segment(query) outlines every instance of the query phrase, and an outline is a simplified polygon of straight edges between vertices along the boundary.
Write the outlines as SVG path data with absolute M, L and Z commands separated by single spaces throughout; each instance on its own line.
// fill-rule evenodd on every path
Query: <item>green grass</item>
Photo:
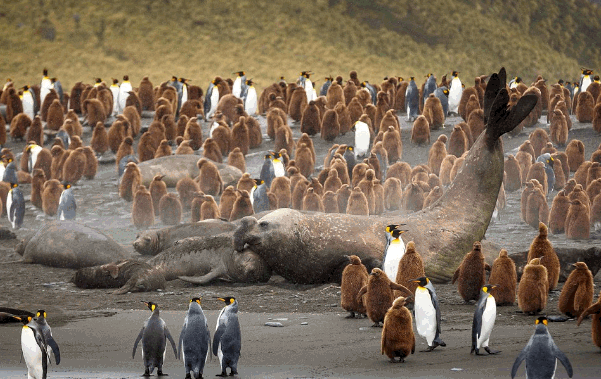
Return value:
M 474 76 L 489 73 L 504 65 L 511 76 L 520 75 L 528 82 L 539 73 L 550 80 L 578 78 L 581 66 L 596 68 L 601 66 L 601 13 L 597 7 L 583 0 L 496 1 L 436 0 L 417 2 L 410 0 L 308 0 L 304 1 L 194 0 L 91 1 L 87 0 L 14 0 L 0 5 L 0 53 L 1 80 L 10 77 L 19 85 L 39 83 L 42 69 L 46 66 L 68 89 L 77 81 L 92 82 L 95 76 L 107 81 L 128 74 L 135 84 L 146 74 L 155 85 L 175 75 L 190 78 L 204 89 L 215 75 L 230 77 L 234 71 L 245 70 L 261 89 L 284 75 L 291 82 L 303 70 L 312 70 L 319 86 L 327 75 L 341 75 L 346 79 L 350 70 L 358 70 L 360 78 L 379 83 L 384 76 L 394 75 L 422 77 L 430 71 L 439 77 L 457 69 L 468 86 Z M 55 31 L 54 41 L 43 38 L 48 29 Z

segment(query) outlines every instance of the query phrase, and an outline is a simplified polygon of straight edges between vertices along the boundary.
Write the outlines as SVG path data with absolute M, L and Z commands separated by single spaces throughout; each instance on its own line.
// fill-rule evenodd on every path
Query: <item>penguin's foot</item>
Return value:
M 185 377 L 185 379 L 191 379 L 191 374 L 189 373 L 187 373 Z
M 150 375 L 149 369 L 147 368 L 146 367 L 144 374 L 141 376 L 145 377 L 149 377 Z
M 489 347 L 485 347 L 484 349 L 487 353 L 492 355 L 500 353 L 502 351 L 491 350 Z
M 422 352 L 430 352 L 434 350 L 437 346 L 438 345 L 432 345 L 434 346 L 429 346 L 428 348 L 424 350 L 419 350 Z
M 355 318 L 355 313 L 351 311 L 345 318 L 349 319 L 351 318 Z
M 238 372 L 234 370 L 231 370 L 230 374 L 228 375 L 233 376 L 238 375 Z
M 227 373 L 224 371 L 223 370 L 221 374 L 217 374 L 216 376 L 223 377 L 227 377 Z
M 399 363 L 402 361 L 398 361 L 394 358 L 390 358 L 389 362 L 392 363 Z
M 162 372 L 162 370 L 158 370 L 157 372 L 157 376 L 169 376 L 169 375 Z
M 380 323 L 379 322 L 375 322 L 372 326 L 373 327 L 381 327 Z

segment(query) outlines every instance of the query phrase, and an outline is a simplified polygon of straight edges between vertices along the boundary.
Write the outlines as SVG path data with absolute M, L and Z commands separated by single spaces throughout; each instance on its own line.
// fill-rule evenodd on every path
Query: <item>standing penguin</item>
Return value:
M 425 104 L 426 100 L 429 96 L 429 95 L 435 91 L 437 87 L 436 83 L 436 79 L 434 75 L 433 74 L 429 74 L 428 73 L 426 82 L 424 86 L 423 92 L 422 99 L 423 104 Z
M 76 202 L 72 190 L 71 184 L 65 182 L 63 185 L 64 190 L 62 192 L 60 196 L 59 204 L 57 212 L 57 216 L 58 220 L 68 220 L 75 219 L 76 215 Z
M 449 106 L 448 110 L 449 114 L 458 115 L 458 109 L 462 94 L 463 90 L 462 82 L 458 77 L 459 72 L 453 70 L 452 74 L 453 78 L 451 81 L 449 92 Z
M 122 113 L 126 106 L 127 106 L 126 102 L 128 97 L 129 97 L 129 92 L 133 90 L 128 75 L 123 76 L 123 81 L 119 87 L 119 99 L 118 103 L 119 107 L 119 113 Z
M 557 360 L 559 360 L 565 368 L 570 379 L 574 373 L 570 362 L 564 353 L 557 347 L 547 329 L 547 318 L 543 316 L 537 318 L 535 332 L 531 337 L 527 344 L 517 357 L 512 367 L 511 374 L 511 378 L 514 378 L 522 361 L 526 360 L 526 377 L 532 379 L 553 378 L 557 367 Z
M 216 376 L 227 377 L 226 369 L 229 367 L 231 371 L 230 376 L 238 375 L 237 366 L 238 360 L 240 356 L 241 344 L 241 334 L 238 316 L 238 304 L 235 298 L 231 297 L 218 298 L 227 304 L 219 313 L 216 330 L 214 335 L 213 344 L 213 354 L 219 357 L 221 370 L 221 373 Z
M 414 121 L 417 117 L 419 113 L 419 91 L 415 82 L 414 77 L 411 77 L 409 84 L 407 87 L 405 95 L 405 107 L 407 115 L 407 121 Z
M 325 78 L 325 81 L 320 90 L 319 96 L 327 96 L 327 92 L 331 85 L 334 79 L 331 75 L 330 76 Z
M 355 134 L 355 158 L 362 158 L 366 156 L 369 150 L 370 144 L 370 140 L 371 136 L 369 126 L 364 122 L 360 121 L 356 121 L 353 126 L 352 130 Z
M 255 183 L 254 187 L 251 189 L 250 196 L 251 204 L 252 202 L 254 212 L 257 213 L 269 210 L 270 209 L 269 204 L 268 189 L 264 181 L 260 179 L 254 179 Z
M 272 165 L 273 165 L 275 177 L 282 177 L 286 175 L 286 172 L 283 163 L 282 158 L 282 154 L 279 152 L 273 152 L 272 150 L 271 155 Z
M 30 87 L 27 85 L 21 88 L 23 93 L 21 98 L 23 111 L 29 118 L 33 120 L 35 116 L 35 95 Z
M 344 269 L 342 273 L 341 285 L 340 289 L 341 295 L 341 307 L 351 313 L 345 318 L 355 318 L 355 314 L 365 315 L 366 311 L 365 306 L 362 299 L 357 299 L 357 294 L 367 282 L 368 278 L 368 273 L 366 268 L 359 257 L 355 255 L 347 256 L 350 262 Z
M 36 312 L 36 316 L 33 320 L 37 325 L 39 330 L 42 334 L 47 344 L 47 352 L 49 357 L 51 350 L 53 354 L 55 359 L 55 364 L 58 365 L 60 364 L 60 351 L 58 345 L 52 336 L 52 332 L 50 327 L 46 320 L 47 313 L 43 310 L 39 310 Z
M 593 71 L 589 69 L 583 68 L 582 71 L 579 84 L 579 92 L 585 92 L 590 84 L 593 82 L 593 76 L 592 78 Z
M 411 313 L 405 306 L 406 298 L 401 296 L 394 301 L 391 308 L 387 312 L 385 316 L 381 339 L 381 353 L 387 355 L 390 359 L 390 363 L 402 363 L 407 356 L 414 353 L 415 349 L 415 336 L 413 332 L 413 322 Z M 398 361 L 394 360 L 397 355 L 401 359 Z
M 460 265 L 455 272 L 452 281 L 452 285 L 458 280 L 458 291 L 459 293 L 466 303 L 471 300 L 477 300 L 479 296 L 480 291 L 486 280 L 486 275 L 485 270 L 490 272 L 491 268 L 485 261 L 480 241 L 473 242 L 473 250 L 465 255 Z
M 8 216 L 8 219 L 11 224 L 13 229 L 19 229 L 22 225 L 25 212 L 25 203 L 24 196 L 17 183 L 11 183 L 11 188 L 7 196 L 6 203 L 6 208 Z
M 480 355 L 479 350 L 482 346 L 488 354 L 496 354 L 501 351 L 497 351 L 491 350 L 488 346 L 489 339 L 496 319 L 496 303 L 495 299 L 489 291 L 497 286 L 493 285 L 484 285 L 481 290 L 480 297 L 476 306 L 476 310 L 474 314 L 472 328 L 472 344 L 470 354 L 475 352 L 476 355 Z
M 254 86 L 254 82 L 250 79 L 245 82 L 247 87 L 246 91 L 246 95 L 244 99 L 244 108 L 248 115 L 252 116 L 257 114 L 258 105 L 258 101 L 256 90 Z
M 195 379 L 202 378 L 205 363 L 210 353 L 211 343 L 210 334 L 208 327 L 207 320 L 201 307 L 201 303 L 200 298 L 193 298 L 190 302 L 188 311 L 185 318 L 179 341 L 178 359 L 183 359 L 186 372 L 186 379 L 190 379 L 193 371 Z
M 18 183 L 17 174 L 17 167 L 15 162 L 14 162 L 13 158 L 9 157 L 3 157 L 6 158 L 7 164 L 4 170 L 2 181 L 9 183 L 12 185 L 14 183 Z
M 415 294 L 415 299 L 414 306 L 416 327 L 418 334 L 426 339 L 429 348 L 423 352 L 429 352 L 440 346 L 447 346 L 440 337 L 441 329 L 441 315 L 439 303 L 435 290 L 428 277 L 421 277 L 409 281 L 418 284 Z
M 542 162 L 544 165 L 544 169 L 546 174 L 547 180 L 547 184 L 548 192 L 552 191 L 555 185 L 555 176 L 553 166 L 555 162 L 553 158 L 550 153 L 546 153 L 537 157 L 536 162 Z
M 177 359 L 177 351 L 175 343 L 164 321 L 160 318 L 159 313 L 158 305 L 152 302 L 143 302 L 151 310 L 152 314 L 146 321 L 135 341 L 132 354 L 132 359 L 134 358 L 138 343 L 142 340 L 142 354 L 144 361 L 145 371 L 143 376 L 150 376 L 156 366 L 157 369 L 157 376 L 164 376 L 162 369 L 166 350 L 166 339 L 169 339 Z
M 232 73 L 237 75 L 236 79 L 234 81 L 232 88 L 232 93 L 235 97 L 240 98 L 242 97 L 242 92 L 243 92 L 242 88 L 244 83 L 246 82 L 246 78 L 244 70 Z
M 111 114 L 115 117 L 116 117 L 119 112 L 119 93 L 120 87 L 118 83 L 118 79 L 113 78 L 112 81 L 110 88 L 113 98 L 113 106 Z
M 382 264 L 383 270 L 391 281 L 395 281 L 397 276 L 398 267 L 399 263 L 405 252 L 405 245 L 400 235 L 408 230 L 400 230 L 396 228 L 390 231 L 390 237 L 391 235 L 390 243 L 388 244 L 384 253 Z
M 49 94 L 51 89 L 53 89 L 52 83 L 49 76 L 48 75 L 48 71 L 45 67 L 43 70 L 43 77 L 40 84 L 40 104 L 43 104 L 45 98 L 47 94 Z
M 47 353 L 47 345 L 42 332 L 36 324 L 31 322 L 32 318 L 30 316 L 26 316 L 14 317 L 22 322 L 21 345 L 23 356 L 28 369 L 28 379 L 46 379 L 47 375 L 48 356 Z

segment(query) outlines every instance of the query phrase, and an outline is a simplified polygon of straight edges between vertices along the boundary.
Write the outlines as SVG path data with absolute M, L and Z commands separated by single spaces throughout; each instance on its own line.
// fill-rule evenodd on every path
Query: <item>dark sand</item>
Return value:
M 50 366 L 49 378 L 137 378 L 144 371 L 139 350 L 135 360 L 130 359 L 133 343 L 144 321 L 150 315 L 140 300 L 154 301 L 164 310 L 162 314 L 177 342 L 189 298 L 201 294 L 212 334 L 214 330 L 217 312 L 224 303 L 211 299 L 216 296 L 235 296 L 239 299 L 243 338 L 242 356 L 239 365 L 240 377 L 275 378 L 298 377 L 399 377 L 459 378 L 508 377 L 514 359 L 533 333 L 535 317 L 517 313 L 517 306 L 498 308 L 497 322 L 490 341 L 490 346 L 503 352 L 498 356 L 478 357 L 469 355 L 471 328 L 474 305 L 465 305 L 453 285 L 437 284 L 443 316 L 442 335 L 448 346 L 429 353 L 417 353 L 407 358 L 405 364 L 391 364 L 380 352 L 380 328 L 370 328 L 372 323 L 366 319 L 347 320 L 339 304 L 339 287 L 334 284 L 314 285 L 294 285 L 275 275 L 267 284 L 251 285 L 218 283 L 203 287 L 196 287 L 178 280 L 169 282 L 165 291 L 114 296 L 107 290 L 81 290 L 69 283 L 73 270 L 16 263 L 20 258 L 13 250 L 16 241 L 0 241 L 0 278 L 3 287 L 0 305 L 29 310 L 45 309 L 62 353 L 61 366 Z M 137 233 L 131 222 L 131 204 L 119 198 L 115 164 L 99 165 L 99 173 L 93 181 L 83 180 L 73 189 L 78 203 L 78 221 L 102 229 L 136 257 L 131 245 Z M 571 360 L 576 378 L 598 377 L 601 368 L 600 351 L 591 341 L 589 320 L 577 328 L 574 321 L 550 323 L 549 328 L 557 344 Z M 512 253 L 526 250 L 538 231 L 520 221 L 520 191 L 507 194 L 507 207 L 501 214 L 501 218 L 489 227 L 486 238 Z M 20 362 L 19 325 L 0 325 L 0 378 L 26 378 L 25 364 Z M 428 146 L 418 147 L 410 143 L 410 125 L 401 114 L 404 160 L 413 165 L 427 162 Z M 572 117 L 574 124 L 569 136 L 585 142 L 587 160 L 601 142 L 601 137 L 591 129 L 591 124 L 580 124 Z M 28 203 L 24 227 L 16 232 L 19 239 L 33 234 L 48 217 Z M 273 148 L 273 143 L 264 135 L 263 145 L 247 155 L 247 167 L 252 176 L 258 176 L 264 151 Z M 562 235 L 549 237 L 555 246 L 588 247 L 598 245 L 599 234 L 592 233 L 593 239 L 585 241 L 569 241 Z M 505 154 L 513 154 L 534 128 L 529 128 L 516 138 L 504 137 Z M 168 350 L 165 371 L 174 377 L 184 377 L 183 363 L 174 361 L 172 352 Z M 322 168 L 324 154 L 330 145 L 315 135 L 313 139 L 317 152 L 316 173 Z M 432 132 L 432 143 L 442 133 L 449 135 L 459 118 L 447 119 L 447 128 Z M 211 377 L 220 372 L 216 357 L 206 366 L 205 377 Z M 556 315 L 558 292 L 553 292 L 545 312 Z M 263 326 L 270 319 L 285 318 L 282 329 Z M 17 153 L 23 149 L 24 142 L 9 142 L 5 145 Z M 336 139 L 335 143 L 353 143 L 353 132 Z M 558 366 L 556 378 L 567 378 L 564 367 Z M 417 336 L 417 350 L 426 348 L 424 340 Z M 84 128 L 84 143 L 89 143 L 90 129 Z M 31 186 L 23 184 L 22 188 L 28 200 Z M 292 124 L 295 138 L 300 136 L 298 124 Z M 203 131 L 206 139 L 209 125 L 204 122 Z M 3 216 L 0 225 L 9 227 L 7 219 Z M 522 365 L 518 377 L 526 377 Z M 183 222 L 189 221 L 189 212 L 184 214 Z M 265 129 L 265 119 L 260 116 L 261 125 Z M 547 198 L 550 205 L 555 191 Z M 549 125 L 538 123 L 547 130 Z M 146 126 L 150 119 L 142 119 Z M 159 222 L 154 228 L 164 227 Z

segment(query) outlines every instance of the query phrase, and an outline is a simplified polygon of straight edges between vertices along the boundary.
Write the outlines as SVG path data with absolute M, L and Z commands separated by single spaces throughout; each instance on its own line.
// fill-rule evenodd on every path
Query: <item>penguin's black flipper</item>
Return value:
M 472 329 L 472 344 L 470 354 L 477 350 L 477 341 L 481 334 L 482 324 L 482 316 L 484 312 L 485 307 L 483 302 L 479 302 L 476 310 L 474 314 Z
M 60 364 L 60 351 L 58 345 L 51 335 L 49 335 L 46 340 L 48 346 L 50 346 L 52 350 L 55 360 L 55 364 L 58 365 Z
M 170 333 L 166 325 L 164 328 L 164 331 L 167 339 L 169 340 L 171 344 L 173 349 L 174 355 L 177 358 L 175 359 L 179 359 L 178 356 L 177 348 L 173 338 Z
M 225 323 L 221 322 L 221 320 L 219 320 L 219 325 L 217 328 L 213 337 L 212 351 L 215 356 L 217 356 L 218 352 L 219 344 L 221 340 L 222 335 L 224 334 L 225 328 Z
M 512 367 L 511 374 L 511 378 L 513 379 L 515 376 L 521 363 L 525 360 L 527 352 L 529 348 L 532 343 L 532 338 L 516 358 Z
M 572 378 L 573 374 L 573 369 L 569 360 L 565 354 L 553 343 L 551 347 L 552 350 L 554 355 L 562 364 L 565 368 L 567 372 L 569 377 Z
M 35 338 L 36 341 L 41 351 L 42 355 L 42 368 L 43 370 L 42 379 L 46 379 L 47 377 L 47 368 L 48 362 L 47 347 L 46 342 L 42 333 L 39 331 L 35 329 L 31 328 L 33 331 Z
M 180 360 L 181 358 L 183 346 L 183 337 L 186 330 L 187 324 L 187 318 L 186 316 L 186 321 L 183 326 L 182 331 L 181 331 L 178 343 L 178 352 L 176 355 L 177 359 Z
M 132 354 L 132 359 L 134 359 L 136 351 L 138 344 L 142 338 L 143 336 L 144 330 L 145 328 L 143 327 L 140 332 L 135 341 Z

